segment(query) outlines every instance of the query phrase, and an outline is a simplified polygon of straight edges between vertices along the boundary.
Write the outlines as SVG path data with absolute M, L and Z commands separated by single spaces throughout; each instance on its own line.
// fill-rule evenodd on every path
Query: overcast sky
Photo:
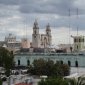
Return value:
M 69 23 L 70 23 L 70 35 L 76 35 L 77 33 L 76 31 L 78 26 L 79 34 L 79 35 L 83 35 L 85 36 L 85 4 L 85 0 L 0 0 L 0 40 L 4 40 L 4 37 L 11 33 L 17 36 L 17 39 L 19 39 L 27 34 L 28 39 L 31 41 L 32 35 L 31 37 L 32 33 L 33 24 L 36 18 L 39 24 L 40 32 L 40 33 L 44 33 L 47 24 L 50 23 L 52 34 L 53 41 L 52 39 L 53 44 L 69 43 Z M 71 43 L 73 43 L 72 38 L 70 38 L 71 39 Z M 69 15 L 69 8 L 70 10 L 70 18 Z M 77 8 L 78 10 L 78 18 L 77 15 Z

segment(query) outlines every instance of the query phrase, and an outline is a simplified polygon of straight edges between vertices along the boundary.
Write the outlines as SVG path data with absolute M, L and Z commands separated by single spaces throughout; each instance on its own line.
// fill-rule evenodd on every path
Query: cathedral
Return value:
M 52 43 L 52 39 L 50 26 L 49 23 L 46 27 L 46 33 L 44 34 L 40 34 L 39 32 L 39 28 L 37 20 L 35 20 L 33 28 L 32 41 L 32 47 L 35 48 L 46 48 L 50 47 Z

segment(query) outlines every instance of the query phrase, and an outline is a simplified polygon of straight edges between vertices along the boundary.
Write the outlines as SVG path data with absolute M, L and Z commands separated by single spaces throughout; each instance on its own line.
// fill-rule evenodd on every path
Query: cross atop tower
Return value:
M 51 31 L 49 22 L 46 27 L 46 31 Z
M 35 18 L 34 26 L 38 26 L 37 18 L 36 20 Z

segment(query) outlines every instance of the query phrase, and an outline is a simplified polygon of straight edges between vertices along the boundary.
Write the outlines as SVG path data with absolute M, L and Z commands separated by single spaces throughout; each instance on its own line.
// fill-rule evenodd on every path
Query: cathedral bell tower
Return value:
M 40 46 L 40 38 L 39 29 L 38 25 L 37 20 L 35 20 L 33 28 L 32 41 L 32 47 L 35 48 L 39 48 Z
M 46 27 L 46 34 L 48 38 L 48 45 L 51 46 L 52 42 L 51 30 L 50 27 L 49 22 L 48 25 Z

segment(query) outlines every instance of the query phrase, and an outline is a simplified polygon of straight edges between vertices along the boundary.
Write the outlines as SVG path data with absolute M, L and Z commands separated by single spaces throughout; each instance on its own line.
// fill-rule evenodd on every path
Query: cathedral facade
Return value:
M 32 41 L 32 47 L 35 48 L 46 48 L 50 47 L 52 43 L 52 39 L 50 26 L 49 23 L 46 27 L 46 33 L 44 34 L 40 34 L 39 31 L 39 27 L 37 21 L 35 20 L 33 28 Z

